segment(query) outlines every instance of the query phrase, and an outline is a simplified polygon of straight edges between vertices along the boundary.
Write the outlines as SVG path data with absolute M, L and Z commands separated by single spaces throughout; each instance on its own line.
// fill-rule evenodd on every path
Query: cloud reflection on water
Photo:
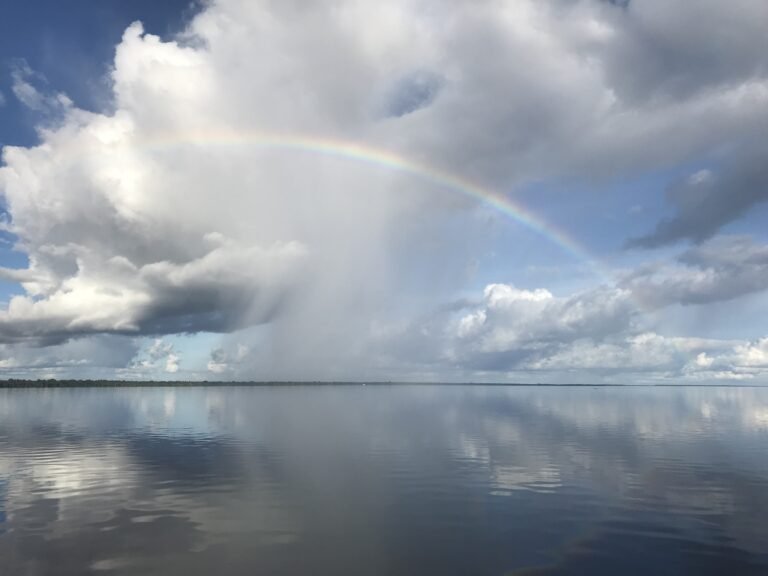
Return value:
M 597 559 L 608 555 L 604 566 L 629 572 L 668 558 L 695 566 L 704 556 L 731 562 L 747 575 L 768 567 L 764 544 L 768 539 L 768 462 L 762 457 L 767 436 L 768 390 L 749 388 L 628 388 L 377 387 L 0 390 L 0 507 L 6 518 L 0 525 L 0 556 L 14 573 L 79 574 L 95 569 L 115 574 L 190 574 L 267 572 L 271 573 L 442 574 L 496 574 L 539 565 L 545 574 L 604 573 Z M 658 550 L 619 551 L 626 541 L 659 543 Z

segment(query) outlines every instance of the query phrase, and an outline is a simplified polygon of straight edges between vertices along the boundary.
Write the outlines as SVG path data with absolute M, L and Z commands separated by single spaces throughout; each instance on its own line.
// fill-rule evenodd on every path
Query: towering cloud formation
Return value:
M 256 326 L 269 327 L 271 373 L 310 376 L 345 361 L 351 375 L 372 362 L 382 333 L 414 310 L 432 309 L 455 296 L 457 286 L 435 281 L 426 262 L 441 262 L 441 280 L 456 281 L 469 262 L 443 234 L 447 216 L 470 212 L 474 204 L 404 175 L 310 151 L 264 146 L 264 134 L 366 143 L 508 191 L 535 179 L 609 180 L 698 160 L 726 159 L 721 170 L 700 173 L 669 191 L 678 213 L 634 244 L 651 247 L 686 238 L 702 241 L 765 197 L 764 156 L 741 153 L 768 129 L 768 52 L 765 48 L 766 4 L 761 0 L 689 3 L 682 0 L 631 2 L 567 1 L 463 2 L 345 0 L 315 3 L 256 0 L 217 0 L 205 6 L 179 37 L 163 40 L 132 24 L 117 47 L 111 78 L 113 107 L 98 113 L 81 110 L 63 95 L 42 91 L 31 71 L 21 66 L 15 74 L 15 97 L 41 114 L 40 144 L 31 148 L 5 147 L 0 182 L 10 216 L 6 226 L 29 259 L 28 269 L 1 269 L 0 275 L 23 285 L 0 314 L 0 341 L 48 346 L 91 334 L 152 335 L 231 331 Z M 490 291 L 507 299 L 465 318 L 457 338 L 483 333 L 480 348 L 500 355 L 504 339 L 526 333 L 525 350 L 537 348 L 534 342 L 629 329 L 625 294 L 647 290 L 650 280 L 630 276 L 623 286 L 567 299 L 515 298 L 498 286 Z M 221 374 L 237 354 L 222 350 L 208 364 Z M 484 364 L 465 351 L 452 356 L 453 368 Z M 748 277 L 749 292 L 761 281 Z M 238 356 L 238 365 L 257 367 Z

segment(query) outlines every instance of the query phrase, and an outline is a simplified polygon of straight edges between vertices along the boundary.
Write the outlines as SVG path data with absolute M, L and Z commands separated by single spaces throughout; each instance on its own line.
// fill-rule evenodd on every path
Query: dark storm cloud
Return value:
M 395 84 L 387 98 L 385 108 L 386 116 L 399 117 L 429 106 L 437 96 L 444 82 L 438 76 L 425 72 L 421 72 L 408 75 Z
M 768 245 L 758 243 L 747 237 L 720 237 L 688 250 L 679 256 L 677 264 L 650 264 L 641 266 L 620 281 L 620 286 L 631 291 L 640 302 L 653 307 L 660 307 L 678 304 L 703 304 L 729 300 L 748 294 L 768 289 Z
M 603 14 L 605 19 L 614 23 L 620 32 L 610 40 L 610 49 L 601 54 L 602 65 L 619 97 L 624 101 L 641 102 L 664 99 L 680 100 L 756 78 L 764 77 L 768 71 L 768 44 L 766 40 L 765 25 L 768 20 L 768 4 L 760 0 L 739 0 L 732 2 L 708 0 L 693 3 L 677 0 L 645 0 L 633 3 L 617 1 L 608 3 L 623 6 L 624 10 L 609 10 Z
M 667 192 L 668 199 L 675 207 L 677 214 L 658 223 L 654 232 L 642 237 L 632 239 L 627 243 L 627 247 L 655 248 L 683 240 L 688 240 L 699 243 L 713 236 L 720 228 L 742 216 L 758 203 L 768 201 L 768 147 L 761 150 L 750 150 L 735 158 L 714 172 L 704 170 L 672 185 Z

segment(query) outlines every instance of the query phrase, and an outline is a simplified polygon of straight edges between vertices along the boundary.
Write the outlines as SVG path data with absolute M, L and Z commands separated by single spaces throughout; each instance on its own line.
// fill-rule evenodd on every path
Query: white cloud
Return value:
M 235 346 L 226 348 L 219 347 L 211 351 L 209 360 L 206 365 L 207 370 L 213 374 L 236 373 L 241 376 L 241 370 L 243 363 L 247 361 L 250 351 L 249 347 L 239 342 Z
M 23 105 L 32 110 L 41 111 L 46 108 L 45 97 L 29 82 L 28 77 L 32 74 L 28 67 L 23 67 L 14 71 L 13 76 L 13 82 L 12 89 L 15 96 Z
M 171 353 L 166 358 L 165 371 L 168 373 L 174 373 L 178 372 L 179 368 L 180 357 L 178 355 Z
M 173 344 L 164 341 L 163 339 L 157 338 L 153 342 L 147 351 L 147 354 L 151 361 L 155 361 L 168 355 L 173 352 Z
M 739 367 L 748 368 L 755 368 L 768 369 L 768 337 L 750 343 L 740 345 L 735 348 L 733 356 L 730 359 L 733 364 Z
M 501 374 L 518 369 L 543 368 L 546 362 L 574 342 L 586 340 L 600 344 L 638 331 L 635 326 L 636 307 L 627 290 L 603 287 L 564 297 L 556 296 L 544 289 L 525 290 L 506 284 L 491 284 L 484 289 L 482 299 L 477 302 L 468 301 L 442 308 L 422 320 L 388 332 L 383 330 L 382 337 L 395 349 L 395 355 L 420 363 L 448 364 L 464 373 L 481 372 Z
M 719 350 L 727 347 L 728 343 L 691 338 L 667 337 L 651 332 L 634 335 L 621 335 L 602 343 L 587 339 L 578 339 L 552 354 L 532 362 L 528 367 L 534 369 L 559 370 L 608 370 L 612 372 L 636 371 L 678 373 L 691 357 L 695 355 L 697 367 L 701 367 L 700 359 L 706 357 L 706 353 L 699 350 Z
M 493 284 L 486 287 L 481 301 L 460 303 L 453 307 L 446 307 L 419 322 L 380 335 L 395 349 L 394 356 L 424 366 L 450 365 L 454 371 L 468 379 L 495 380 L 509 378 L 519 381 L 549 381 L 626 383 L 630 382 L 759 380 L 768 382 L 768 338 L 750 342 L 733 339 L 714 339 L 665 335 L 655 331 L 630 291 L 604 287 L 561 298 L 544 289 L 526 290 L 503 284 Z
M 161 260 L 138 266 L 123 255 L 104 254 L 100 247 L 71 246 L 49 256 L 53 262 L 73 265 L 75 275 L 63 278 L 52 277 L 49 270 L 35 280 L 23 283 L 30 295 L 11 297 L 7 311 L 0 313 L 0 326 L 7 341 L 50 338 L 59 339 L 97 332 L 140 333 L 165 333 L 171 331 L 227 330 L 244 323 L 264 321 L 280 306 L 293 282 L 305 252 L 299 244 L 274 245 L 266 249 L 257 246 L 245 247 L 229 241 L 218 240 L 206 253 L 182 263 Z M 34 272 L 37 262 L 33 263 L 30 271 Z
M 13 297 L 0 316 L 0 341 L 49 345 L 85 335 L 106 333 L 158 335 L 204 331 L 228 332 L 257 324 L 269 324 L 270 351 L 242 355 L 242 370 L 267 357 L 274 374 L 354 369 L 370 365 L 373 327 L 452 297 L 457 288 L 430 276 L 431 262 L 456 271 L 467 268 L 435 221 L 472 204 L 418 180 L 327 154 L 312 153 L 306 144 L 287 150 L 262 145 L 252 134 L 308 135 L 322 142 L 351 141 L 385 149 L 508 191 L 535 178 L 601 179 L 660 169 L 714 153 L 727 142 L 735 151 L 762 137 L 768 124 L 768 80 L 761 22 L 765 3 L 743 0 L 734 6 L 708 1 L 697 8 L 697 26 L 689 26 L 689 7 L 684 1 L 633 3 L 627 8 L 596 2 L 447 3 L 435 11 L 429 2 L 346 0 L 300 7 L 288 2 L 220 0 L 208 4 L 179 37 L 165 41 L 132 24 L 117 45 L 113 72 L 113 110 L 97 114 L 79 109 L 22 63 L 13 74 L 15 97 L 42 116 L 37 147 L 4 147 L 0 184 L 12 220 L 6 226 L 31 261 L 27 270 L 0 270 L 1 277 L 21 282 L 26 294 Z M 506 283 L 489 286 L 480 305 L 421 329 L 438 340 L 419 349 L 440 349 L 446 363 L 491 368 L 545 362 L 580 338 L 583 358 L 589 358 L 588 341 L 617 358 L 653 357 L 659 365 L 677 354 L 640 336 L 630 296 L 662 286 L 672 301 L 691 297 L 681 286 L 695 274 L 703 292 L 721 290 L 705 265 L 683 262 L 685 270 L 663 268 L 619 287 L 606 287 L 565 298 L 546 290 L 521 290 Z M 208 370 L 223 373 L 238 355 L 227 352 L 227 361 L 212 358 Z M 753 290 L 763 276 L 754 270 L 738 277 Z M 711 37 L 738 39 L 711 50 Z M 171 352 L 165 356 L 169 372 L 179 368 Z
M 51 93 L 34 84 L 46 84 L 46 79 L 33 71 L 25 60 L 20 60 L 16 65 L 11 73 L 13 94 L 19 102 L 32 111 L 44 114 L 65 114 L 72 106 L 72 101 L 63 93 Z M 0 93 L 0 105 L 4 104 L 4 98 Z
M 627 329 L 631 322 L 634 306 L 627 291 L 606 288 L 565 298 L 556 298 L 546 289 L 521 290 L 507 284 L 493 284 L 485 287 L 482 307 L 459 319 L 455 334 L 463 339 L 475 337 L 479 352 L 494 353 L 512 349 L 536 348 L 543 342 L 591 336 L 598 337 Z
M 228 365 L 222 362 L 217 362 L 214 360 L 209 360 L 207 364 L 207 370 L 212 373 L 217 374 L 223 374 L 229 369 Z
M 155 338 L 149 345 L 135 354 L 130 364 L 122 367 L 124 375 L 129 376 L 132 378 L 153 377 L 159 372 L 164 372 L 168 374 L 174 374 L 179 371 L 181 362 L 181 355 L 177 350 L 174 344 L 161 338 Z

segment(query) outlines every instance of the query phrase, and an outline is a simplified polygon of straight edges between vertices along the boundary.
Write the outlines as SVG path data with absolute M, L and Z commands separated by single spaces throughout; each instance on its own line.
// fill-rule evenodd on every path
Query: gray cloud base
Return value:
M 667 192 L 668 199 L 676 207 L 676 214 L 672 217 L 661 221 L 651 234 L 630 240 L 627 247 L 655 248 L 683 240 L 688 240 L 699 243 L 713 236 L 725 225 L 744 215 L 748 210 L 757 204 L 768 201 L 768 149 L 746 150 L 714 172 L 704 170 L 671 186 Z

